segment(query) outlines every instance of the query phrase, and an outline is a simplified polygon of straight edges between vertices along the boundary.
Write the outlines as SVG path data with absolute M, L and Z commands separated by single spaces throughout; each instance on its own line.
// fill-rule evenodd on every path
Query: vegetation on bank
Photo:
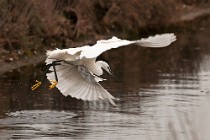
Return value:
M 116 35 L 125 38 L 134 38 L 137 36 L 145 36 L 152 33 L 154 30 L 158 31 L 158 28 L 166 27 L 179 21 L 180 16 L 184 13 L 200 7 L 205 7 L 210 4 L 208 0 L 181 0 L 177 1 L 173 0 L 150 0 L 146 1 L 142 0 L 122 0 L 118 1 L 114 0 L 70 0 L 72 1 L 64 0 L 50 0 L 46 1 L 38 0 L 0 0 L 0 63 L 5 62 L 9 62 L 30 57 L 34 55 L 44 53 L 47 49 L 71 47 L 76 46 L 78 42 L 85 44 L 90 40 L 96 40 L 104 37 L 105 36 L 111 36 Z

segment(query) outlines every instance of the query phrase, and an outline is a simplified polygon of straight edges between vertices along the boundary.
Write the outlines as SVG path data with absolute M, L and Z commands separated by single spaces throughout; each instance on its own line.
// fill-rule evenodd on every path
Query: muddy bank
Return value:
M 80 0 L 67 1 L 61 0 L 51 0 L 47 1 L 35 0 L 30 1 L 24 0 L 18 1 L 10 0 L 8 1 L 1 1 L 0 6 L 1 10 L 0 15 L 0 63 L 3 67 L 0 71 L 1 74 L 14 69 L 31 64 L 36 64 L 44 61 L 45 57 L 44 53 L 48 49 L 61 48 L 65 48 L 79 46 L 86 44 L 93 44 L 98 39 L 110 37 L 114 35 L 124 38 L 131 38 L 144 37 L 152 34 L 171 31 L 176 32 L 176 28 L 181 26 L 187 22 L 194 20 L 199 21 L 205 21 L 205 17 L 210 15 L 209 0 L 195 1 L 188 0 L 172 1 L 166 1 L 162 0 L 158 2 L 154 0 L 144 1 L 140 0 L 138 1 L 134 0 L 130 1 L 126 0 L 118 1 L 111 0 L 107 1 L 103 0 L 88 0 L 84 1 Z

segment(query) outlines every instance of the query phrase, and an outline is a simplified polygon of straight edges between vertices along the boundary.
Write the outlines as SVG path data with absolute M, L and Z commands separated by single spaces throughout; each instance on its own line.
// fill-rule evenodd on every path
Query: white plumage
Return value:
M 116 99 L 112 95 L 99 84 L 99 82 L 105 80 L 99 77 L 103 74 L 103 70 L 107 71 L 108 73 L 112 74 L 110 70 L 109 66 L 106 62 L 102 61 L 96 61 L 97 57 L 104 52 L 113 48 L 117 48 L 121 46 L 126 46 L 131 44 L 135 44 L 144 47 L 155 47 L 153 48 L 165 47 L 169 45 L 176 40 L 176 36 L 172 33 L 168 33 L 160 35 L 152 36 L 148 38 L 143 38 L 139 40 L 131 41 L 118 39 L 117 37 L 113 37 L 107 40 L 99 40 L 95 45 L 91 46 L 87 46 L 79 47 L 75 48 L 63 49 L 62 50 L 58 49 L 51 51 L 47 51 L 47 55 L 46 64 L 50 64 L 54 61 L 60 61 L 58 66 L 56 64 L 56 70 L 58 79 L 58 83 L 56 86 L 65 97 L 69 95 L 78 99 L 86 100 L 91 101 L 102 99 L 103 100 L 108 100 L 111 104 L 116 105 L 113 100 Z M 52 72 L 47 74 L 47 77 L 50 81 L 55 79 L 54 73 Z M 54 70 L 51 67 L 50 70 Z

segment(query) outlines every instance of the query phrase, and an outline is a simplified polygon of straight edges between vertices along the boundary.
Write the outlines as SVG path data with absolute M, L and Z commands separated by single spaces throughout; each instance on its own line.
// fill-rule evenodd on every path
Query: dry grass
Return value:
M 133 36 L 139 35 L 142 30 L 145 26 L 155 28 L 159 27 L 156 25 L 165 26 L 174 21 L 179 17 L 181 12 L 187 8 L 189 9 L 201 5 L 209 4 L 208 0 L 197 1 L 195 0 L 181 0 L 177 1 L 173 0 L 149 0 L 146 2 L 143 0 L 122 0 L 118 1 L 114 0 L 70 0 L 72 1 L 64 0 L 50 0 L 46 1 L 38 0 L 18 0 L 20 1 L 12 0 L 0 0 L 0 46 L 4 49 L 10 52 L 16 53 L 21 56 L 29 56 L 51 48 L 59 47 L 59 48 L 71 46 L 72 42 L 76 41 L 82 41 L 93 38 L 98 39 L 101 35 L 105 35 L 112 34 L 110 35 L 123 34 Z

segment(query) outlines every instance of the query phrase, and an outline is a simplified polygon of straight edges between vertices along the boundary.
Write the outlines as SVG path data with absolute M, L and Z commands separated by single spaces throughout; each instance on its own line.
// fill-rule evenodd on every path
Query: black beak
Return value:
M 119 82 L 119 80 L 114 74 L 111 70 L 109 66 L 108 68 L 110 73 L 114 79 L 118 82 Z

